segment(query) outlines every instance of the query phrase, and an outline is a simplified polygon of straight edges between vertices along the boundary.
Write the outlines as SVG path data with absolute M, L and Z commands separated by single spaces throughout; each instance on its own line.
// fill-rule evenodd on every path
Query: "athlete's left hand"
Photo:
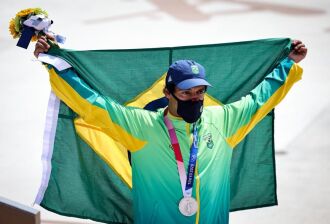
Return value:
M 299 40 L 292 40 L 291 47 L 291 51 L 288 56 L 291 59 L 297 63 L 298 63 L 306 57 L 307 53 L 307 49 L 305 45 L 305 44 L 301 43 L 303 42 Z

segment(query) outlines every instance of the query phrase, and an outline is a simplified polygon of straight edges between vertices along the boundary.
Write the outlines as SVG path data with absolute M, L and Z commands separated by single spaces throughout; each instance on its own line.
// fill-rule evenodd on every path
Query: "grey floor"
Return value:
M 82 0 L 74 2 L 61 0 L 26 1 L 20 0 L 16 1 L 2 0 L 0 4 L 0 60 L 1 64 L 0 85 L 0 195 L 27 205 L 32 204 L 40 183 L 41 173 L 41 155 L 43 131 L 47 101 L 50 90 L 46 73 L 40 64 L 33 59 L 32 53 L 33 45 L 26 51 L 16 47 L 16 40 L 12 40 L 8 32 L 8 21 L 20 9 L 39 6 L 47 10 L 54 23 L 52 30 L 67 37 L 66 48 L 81 49 L 103 49 L 136 48 L 191 45 L 229 42 L 276 37 L 289 37 L 303 40 L 309 49 L 308 57 L 301 64 L 304 69 L 304 79 L 296 85 L 276 111 L 276 141 L 279 206 L 231 213 L 231 224 L 287 223 L 296 224 L 312 223 L 325 224 L 330 221 L 330 162 L 330 127 L 330 75 L 328 70 L 330 46 L 330 2 L 325 0 L 307 0 L 303 1 L 283 0 L 218 0 L 147 0 L 104 0 L 92 1 Z M 90 221 L 68 218 L 51 213 L 42 209 L 42 223 L 95 223 Z

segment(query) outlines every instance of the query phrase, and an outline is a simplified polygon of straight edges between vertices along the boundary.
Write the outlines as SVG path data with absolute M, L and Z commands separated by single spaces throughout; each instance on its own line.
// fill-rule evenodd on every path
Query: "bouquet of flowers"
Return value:
M 39 35 L 43 35 L 49 32 L 49 28 L 53 22 L 53 21 L 48 18 L 48 13 L 40 8 L 28 8 L 18 12 L 15 17 L 10 20 L 9 26 L 9 30 L 14 39 L 19 38 L 17 46 L 22 47 L 26 49 L 31 41 L 36 41 Z M 55 40 L 62 44 L 65 40 L 65 38 L 59 35 L 55 35 Z

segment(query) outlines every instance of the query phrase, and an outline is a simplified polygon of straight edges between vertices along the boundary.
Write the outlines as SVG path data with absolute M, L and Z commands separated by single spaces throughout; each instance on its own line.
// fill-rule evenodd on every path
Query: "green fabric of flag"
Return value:
M 49 54 L 63 58 L 70 64 L 85 82 L 103 95 L 109 96 L 122 104 L 128 105 L 137 100 L 140 95 L 151 89 L 164 73 L 172 62 L 181 59 L 191 59 L 197 61 L 205 67 L 208 81 L 214 87 L 208 88 L 207 94 L 215 101 L 224 104 L 236 101 L 250 92 L 282 60 L 288 55 L 290 48 L 290 39 L 267 39 L 254 41 L 194 46 L 163 48 L 122 50 L 101 50 L 77 51 L 52 47 Z M 132 210 L 132 198 L 131 189 L 118 175 L 82 138 L 77 135 L 73 121 L 76 117 L 75 113 L 62 102 L 59 111 L 51 162 L 51 170 L 48 184 L 40 205 L 49 210 L 64 215 L 90 219 L 108 223 L 130 223 L 134 221 Z M 274 147 L 274 113 L 272 110 L 235 149 L 231 165 L 231 211 L 277 205 Z

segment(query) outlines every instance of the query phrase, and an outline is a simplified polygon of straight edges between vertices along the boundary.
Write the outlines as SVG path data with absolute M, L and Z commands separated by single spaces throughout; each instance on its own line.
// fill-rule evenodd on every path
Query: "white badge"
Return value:
M 198 209 L 198 204 L 196 200 L 192 197 L 186 197 L 182 198 L 179 204 L 179 209 L 181 213 L 185 216 L 190 216 L 195 215 Z

